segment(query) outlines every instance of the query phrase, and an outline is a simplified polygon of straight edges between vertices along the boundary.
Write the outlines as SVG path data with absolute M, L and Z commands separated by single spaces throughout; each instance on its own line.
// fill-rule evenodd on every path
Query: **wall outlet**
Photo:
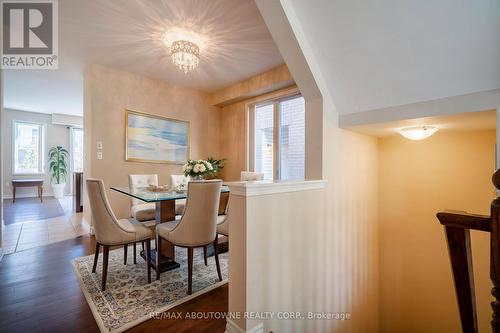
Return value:
M 103 149 L 103 145 L 102 141 L 98 141 L 97 144 L 97 148 L 98 150 L 102 150 Z
M 97 158 L 98 160 L 102 160 L 103 158 L 103 153 L 101 152 L 97 152 Z

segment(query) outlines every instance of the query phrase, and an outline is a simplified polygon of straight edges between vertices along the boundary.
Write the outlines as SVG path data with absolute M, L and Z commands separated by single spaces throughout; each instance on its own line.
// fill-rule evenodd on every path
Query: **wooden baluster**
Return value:
M 491 292 L 495 299 L 491 304 L 493 312 L 491 324 L 492 324 L 492 329 L 494 333 L 500 333 L 500 220 L 500 198 L 498 197 L 492 201 L 491 208 L 491 244 L 490 275 L 493 285 L 492 292 Z M 497 190 L 500 190 L 500 168 L 493 174 L 492 180 Z
M 456 294 L 459 308 L 462 331 L 465 333 L 475 333 L 478 331 L 474 288 L 470 233 L 470 229 L 488 232 L 491 232 L 491 217 L 479 215 L 469 214 L 465 212 L 451 211 L 446 211 L 437 213 L 438 220 L 445 228 L 451 264 L 452 268 Z
M 464 333 L 478 333 L 474 283 L 470 235 L 470 229 L 447 226 L 445 226 L 445 230 L 455 285 L 455 289 L 459 308 L 462 329 Z
M 493 312 L 491 324 L 493 333 L 500 333 L 500 197 L 498 197 L 491 202 L 491 216 L 484 216 L 468 214 L 464 212 L 441 212 L 437 214 L 438 219 L 445 228 L 452 267 L 454 276 L 456 292 L 458 301 L 463 332 L 477 332 L 477 322 L 475 306 L 470 241 L 470 229 L 490 232 L 490 246 L 491 250 L 490 269 L 490 276 L 493 286 L 491 293 L 495 299 L 491 304 Z M 500 191 L 500 168 L 492 176 L 492 181 L 497 190 Z

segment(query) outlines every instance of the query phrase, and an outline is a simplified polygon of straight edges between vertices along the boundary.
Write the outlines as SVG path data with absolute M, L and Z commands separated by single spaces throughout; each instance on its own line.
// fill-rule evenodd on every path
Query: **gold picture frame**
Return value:
M 190 122 L 141 112 L 129 109 L 125 109 L 125 160 L 131 162 L 157 163 L 166 164 L 183 164 L 190 159 Z

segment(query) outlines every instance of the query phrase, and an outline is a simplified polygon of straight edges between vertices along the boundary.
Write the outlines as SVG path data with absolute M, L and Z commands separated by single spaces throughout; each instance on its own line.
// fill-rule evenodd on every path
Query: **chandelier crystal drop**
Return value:
M 170 48 L 171 50 L 171 55 L 173 63 L 186 74 L 190 71 L 196 68 L 199 64 L 199 46 L 189 41 L 185 40 L 177 40 L 172 43 Z

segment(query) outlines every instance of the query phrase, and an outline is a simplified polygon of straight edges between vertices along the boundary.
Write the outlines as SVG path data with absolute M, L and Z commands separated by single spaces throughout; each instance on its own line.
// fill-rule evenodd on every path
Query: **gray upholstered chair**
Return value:
M 222 215 L 218 216 L 217 231 L 218 234 L 221 234 L 225 236 L 229 236 L 229 221 L 227 213 L 225 214 L 227 215 Z
M 177 175 L 173 174 L 174 175 L 170 175 L 170 180 L 171 188 L 175 188 L 179 186 L 180 185 L 185 185 L 187 189 L 187 186 L 188 182 L 192 179 L 188 176 L 181 175 Z M 186 201 L 185 199 L 179 199 L 181 200 L 176 200 L 175 205 L 175 214 L 177 215 L 181 215 L 184 213 Z
M 264 173 L 253 172 L 245 171 L 241 171 L 240 178 L 241 181 L 259 181 L 264 179 Z
M 215 259 L 218 276 L 220 281 L 222 280 L 218 255 L 218 246 L 216 228 L 222 180 L 208 180 L 206 181 L 190 181 L 188 184 L 188 194 L 185 211 L 180 220 L 168 222 L 157 225 L 156 229 L 157 239 L 157 247 L 161 249 L 161 242 L 163 238 L 176 246 L 187 248 L 188 258 L 188 294 L 192 293 L 193 250 L 195 247 L 205 247 L 210 244 L 214 244 Z M 160 276 L 159 270 L 157 270 L 157 280 Z
M 131 203 L 130 216 L 140 222 L 150 221 L 155 219 L 155 203 L 148 203 L 131 197 Z M 129 187 L 132 192 L 140 188 L 148 187 L 150 185 L 158 185 L 158 175 L 154 174 L 130 174 L 129 177 Z
M 108 201 L 103 181 L 98 179 L 87 179 L 86 183 L 92 215 L 94 229 L 96 241 L 96 247 L 92 272 L 95 273 L 99 255 L 100 246 L 103 246 L 102 290 L 105 290 L 107 276 L 109 252 L 110 246 L 124 246 L 124 264 L 126 264 L 127 250 L 128 244 L 134 244 L 134 263 L 136 263 L 136 250 L 135 243 L 145 241 L 146 245 L 147 278 L 149 284 L 151 280 L 151 268 L 150 255 L 152 232 L 149 228 L 145 227 L 138 221 L 131 219 L 117 219 L 114 214 Z
M 230 208 L 231 197 L 229 197 L 227 204 L 225 208 L 224 214 L 218 215 L 217 220 L 217 229 L 216 227 L 217 234 L 221 234 L 228 237 L 229 235 L 229 221 L 228 216 Z

